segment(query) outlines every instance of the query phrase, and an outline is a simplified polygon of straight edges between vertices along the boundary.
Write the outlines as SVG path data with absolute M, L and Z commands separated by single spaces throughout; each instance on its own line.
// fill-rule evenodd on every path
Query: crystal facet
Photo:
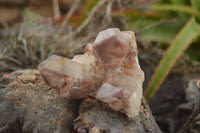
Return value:
M 101 101 L 108 104 L 110 108 L 116 111 L 120 111 L 130 117 L 134 117 L 138 113 L 141 102 L 142 94 L 142 84 L 144 80 L 144 74 L 140 67 L 137 56 L 137 46 L 135 40 L 135 36 L 133 32 L 129 31 L 121 31 L 116 28 L 112 28 L 103 31 L 99 33 L 94 43 L 88 44 L 85 49 L 85 54 L 76 56 L 71 60 L 61 57 L 53 55 L 49 58 L 43 62 L 38 67 L 43 78 L 46 83 L 57 90 L 61 97 L 70 97 L 74 99 L 79 99 L 84 98 L 90 96 L 96 98 Z

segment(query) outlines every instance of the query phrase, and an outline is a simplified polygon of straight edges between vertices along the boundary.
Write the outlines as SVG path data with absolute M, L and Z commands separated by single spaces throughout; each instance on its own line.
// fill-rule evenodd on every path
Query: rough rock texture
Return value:
M 151 100 L 150 103 L 152 110 L 154 116 L 161 128 L 161 129 L 167 133 L 178 133 L 176 132 L 183 133 L 183 132 L 190 133 L 195 133 L 200 132 L 200 84 L 199 86 L 200 81 L 199 78 L 185 77 L 178 77 L 167 81 L 162 85 L 160 89 Z
M 4 75 L 0 81 L 0 132 L 3 133 L 45 133 L 50 132 L 59 133 L 63 133 L 70 132 L 68 133 L 78 132 L 82 133 L 87 132 L 95 133 L 99 132 L 114 133 L 120 132 L 118 133 L 157 133 L 161 132 L 158 127 L 151 114 L 150 110 L 143 100 L 141 105 L 139 115 L 138 115 L 131 119 L 120 113 L 112 110 L 104 103 L 94 99 L 88 98 L 82 101 L 73 100 L 67 99 L 60 99 L 57 94 L 55 90 L 46 85 L 41 79 L 39 72 L 36 70 L 20 70 L 7 75 Z
M 85 54 L 75 56 L 72 60 L 54 55 L 47 59 L 38 66 L 39 70 L 45 82 L 53 88 L 57 90 L 61 97 L 70 97 L 73 99 L 79 99 L 91 96 L 96 98 L 103 102 L 108 104 L 110 108 L 115 111 L 119 111 L 125 114 L 129 117 L 133 117 L 137 115 L 139 111 L 141 103 L 142 95 L 142 86 L 144 79 L 144 74 L 140 67 L 138 60 L 137 53 L 137 47 L 134 33 L 130 31 L 121 31 L 116 28 L 110 28 L 99 33 L 94 43 L 91 43 L 86 46 Z
M 122 114 L 115 112 L 112 110 L 107 106 L 101 102 L 98 102 L 100 101 L 88 98 L 81 103 L 79 111 L 79 117 L 75 120 L 74 125 L 74 126 L 77 132 L 81 133 L 85 133 L 89 132 L 94 133 L 147 133 L 147 132 L 151 133 L 151 132 L 155 133 L 159 133 L 161 132 L 154 120 L 150 110 L 144 99 L 142 100 L 142 104 L 140 108 L 139 114 L 132 119 L 130 119 L 126 116 Z
M 55 90 L 46 85 L 41 79 L 39 72 L 36 70 L 26 70 L 24 71 L 17 71 L 13 73 L 8 75 L 4 75 L 0 82 L 0 124 L 0 132 L 3 133 L 33 133 L 31 132 L 38 133 L 54 133 L 52 132 L 59 133 L 68 133 L 72 131 L 72 122 L 75 116 L 74 115 L 75 109 L 77 109 L 77 105 L 72 100 L 66 99 L 60 99 Z

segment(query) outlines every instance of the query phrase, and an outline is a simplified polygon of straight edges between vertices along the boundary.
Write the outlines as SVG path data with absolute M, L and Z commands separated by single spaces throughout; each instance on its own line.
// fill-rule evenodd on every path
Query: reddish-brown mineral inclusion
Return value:
M 130 31 L 121 31 L 116 28 L 110 28 L 99 33 L 94 43 L 88 44 L 85 49 L 85 54 L 75 56 L 72 60 L 54 55 L 50 57 L 44 61 L 38 66 L 40 73 L 43 78 L 45 82 L 57 91 L 61 97 L 69 97 L 75 99 L 79 99 L 84 98 L 89 96 L 96 98 L 101 101 L 109 105 L 110 108 L 116 111 L 119 111 L 125 114 L 129 117 L 133 117 L 137 115 L 140 107 L 142 95 L 142 84 L 144 80 L 144 74 L 140 67 L 137 56 L 137 47 L 134 33 Z

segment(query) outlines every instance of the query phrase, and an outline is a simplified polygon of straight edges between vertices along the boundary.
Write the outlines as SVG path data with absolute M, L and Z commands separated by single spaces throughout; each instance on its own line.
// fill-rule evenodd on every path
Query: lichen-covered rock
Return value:
M 0 132 L 3 133 L 63 133 L 70 133 L 73 131 L 72 124 L 78 106 L 74 103 L 76 102 L 69 99 L 60 99 L 58 95 L 55 90 L 46 85 L 41 79 L 39 72 L 36 70 L 21 70 L 10 74 L 4 75 L 0 82 Z
M 116 112 L 110 109 L 107 104 L 104 103 L 93 98 L 88 98 L 82 101 L 80 100 L 73 100 L 69 98 L 60 98 L 54 89 L 52 89 L 43 82 L 39 73 L 37 70 L 20 70 L 3 76 L 0 80 L 0 132 L 3 133 L 70 133 L 81 132 L 79 133 L 89 132 L 96 133 L 94 132 L 119 133 L 159 133 L 160 131 L 151 114 L 151 111 L 145 103 L 145 101 L 143 101 L 138 115 L 132 118 L 129 118 L 119 112 Z
M 113 111 L 107 106 L 103 103 L 93 99 L 89 98 L 87 98 L 80 104 L 80 108 L 79 111 L 80 112 L 79 116 L 74 122 L 74 126 L 75 130 L 79 133 L 88 133 L 86 132 L 93 133 L 161 133 L 161 132 L 154 119 L 153 118 L 150 110 L 144 99 L 142 101 L 142 105 L 140 106 L 140 110 L 138 115 L 131 119 L 120 113 Z
M 91 43 L 87 45 L 85 50 L 85 54 L 76 56 L 71 60 L 53 55 L 38 66 L 41 74 L 46 83 L 52 87 L 57 90 L 61 97 L 70 97 L 74 99 L 78 99 L 85 98 L 89 96 L 94 97 L 101 101 L 108 104 L 110 108 L 116 111 L 119 111 L 125 114 L 129 117 L 133 117 L 137 115 L 139 111 L 141 103 L 142 95 L 142 86 L 144 79 L 144 74 L 140 67 L 137 56 L 137 47 L 134 33 L 130 31 L 121 31 L 116 28 L 112 28 L 100 32 L 93 44 Z

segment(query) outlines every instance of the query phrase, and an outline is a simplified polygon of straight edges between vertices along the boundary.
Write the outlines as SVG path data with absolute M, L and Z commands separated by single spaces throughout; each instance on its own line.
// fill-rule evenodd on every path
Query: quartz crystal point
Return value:
M 101 101 L 107 104 L 112 109 L 115 111 L 119 111 L 125 114 L 129 117 L 133 117 L 137 115 L 141 104 L 142 94 L 142 84 L 144 80 L 144 74 L 140 67 L 137 56 L 137 47 L 134 33 L 130 31 L 121 31 L 116 28 L 112 28 L 103 31 L 99 33 L 94 43 L 88 44 L 85 49 L 85 54 L 75 56 L 72 60 L 54 55 L 49 58 L 43 62 L 38 66 L 40 72 L 45 82 L 53 88 L 57 90 L 61 97 L 70 97 L 74 99 L 79 99 L 84 98 L 90 96 L 96 98 Z

